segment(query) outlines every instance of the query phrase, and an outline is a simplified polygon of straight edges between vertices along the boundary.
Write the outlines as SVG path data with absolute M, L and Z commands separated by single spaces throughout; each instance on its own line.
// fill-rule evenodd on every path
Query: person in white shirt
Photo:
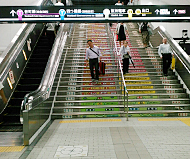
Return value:
M 121 1 L 119 0 L 118 1 L 115 5 L 122 5 Z
M 167 76 L 168 74 L 168 70 L 170 67 L 172 58 L 172 54 L 174 57 L 174 53 L 173 55 L 170 45 L 167 43 L 167 39 L 165 38 L 163 38 L 163 44 L 160 44 L 158 51 L 159 56 L 160 56 L 163 61 L 163 72 L 164 76 Z
M 124 45 L 120 48 L 119 54 L 121 55 L 123 63 L 123 74 L 124 74 L 128 73 L 129 65 L 129 59 L 130 53 L 130 49 L 128 45 L 128 42 L 126 41 L 124 41 Z
M 134 0 L 129 0 L 128 5 L 134 5 Z
M 86 49 L 86 67 L 88 64 L 88 58 L 89 60 L 90 71 L 91 73 L 92 82 L 94 82 L 98 83 L 99 77 L 99 65 L 98 58 L 99 56 L 101 61 L 101 53 L 99 48 L 93 44 L 92 40 L 87 40 L 87 44 L 89 45 L 89 48 Z M 94 75 L 94 66 L 95 68 L 96 78 Z
M 4 103 L 5 105 L 7 103 L 7 99 L 5 95 L 3 89 L 4 87 L 1 81 L 0 83 L 0 96 L 1 96 Z
M 56 4 L 55 2 L 55 6 L 64 6 L 64 4 L 60 1 L 62 0 L 58 0 Z

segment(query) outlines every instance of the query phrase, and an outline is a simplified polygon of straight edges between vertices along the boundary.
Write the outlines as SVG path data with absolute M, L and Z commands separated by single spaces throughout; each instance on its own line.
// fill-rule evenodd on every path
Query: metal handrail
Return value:
M 118 51 L 115 38 L 114 33 L 113 34 L 114 45 L 115 51 L 115 57 L 117 57 L 118 65 L 119 65 L 119 69 L 121 73 L 121 77 L 124 88 L 124 112 L 126 112 L 127 116 L 127 122 L 128 120 L 128 91 L 127 90 L 125 81 L 122 68 L 121 63 L 121 61 L 119 60 L 121 60 L 118 56 Z M 126 97 L 125 99 L 126 96 L 127 94 L 127 112 L 126 109 Z M 119 71 L 118 73 L 118 79 L 119 77 Z M 121 88 L 121 93 L 122 91 L 122 86 Z
M 162 37 L 166 37 L 168 42 L 173 50 L 174 53 L 178 58 L 183 65 L 187 70 L 190 74 L 190 58 L 187 54 L 181 47 L 171 36 L 165 29 L 165 28 L 159 26 L 159 28 L 158 26 L 155 30 L 157 34 L 158 32 Z
M 116 45 L 116 41 L 115 38 L 114 33 L 111 33 L 111 30 L 109 26 L 108 28 L 110 29 L 108 29 L 110 37 L 111 40 L 112 38 L 112 49 L 115 54 L 116 59 L 115 59 L 116 61 L 114 62 L 117 62 L 118 76 L 118 80 L 120 77 L 120 73 L 121 75 L 121 80 L 122 78 L 121 82 L 122 80 L 121 85 L 121 91 L 122 93 L 122 88 L 124 88 L 124 114 L 126 111 L 127 118 L 126 116 L 128 122 L 128 90 L 127 90 L 125 81 L 122 68 L 121 63 L 120 59 L 121 60 L 118 56 L 118 50 Z M 127 100 L 126 98 L 127 96 Z M 127 107 L 127 111 L 126 109 Z
M 20 34 L 15 36 L 14 41 L 12 39 L 12 41 L 8 47 L 7 47 L 5 51 L 4 51 L 6 55 L 2 62 L 0 66 L 0 80 L 3 81 L 5 80 L 6 76 L 7 73 L 10 68 L 14 62 L 14 61 L 18 55 L 19 54 L 20 54 L 19 50 L 22 49 L 25 44 L 27 38 L 30 33 L 31 33 L 35 26 L 35 24 L 25 24 L 23 25 L 21 30 L 19 30 Z M 16 38 L 17 36 L 17 40 Z
M 39 86 L 38 89 L 25 95 L 24 100 L 24 102 L 22 102 L 21 111 L 24 110 L 29 110 L 33 108 L 48 98 L 50 98 L 49 97 L 52 87 L 55 75 L 56 75 L 56 71 L 55 71 L 58 67 L 59 62 L 55 62 L 58 61 L 59 61 L 61 57 L 62 51 L 64 45 L 61 43 L 63 42 L 65 43 L 67 36 L 67 32 L 63 35 L 62 33 L 64 28 L 64 24 L 62 24 L 59 30 L 57 35 L 58 35 L 55 40 L 55 43 L 53 44 L 53 48 L 51 51 L 49 59 L 45 69 L 43 77 Z M 31 96 L 33 97 L 31 101 L 28 101 L 28 100 Z M 38 99 L 38 102 L 34 106 L 35 101 L 37 101 Z M 53 69 L 49 69 L 52 68 L 53 66 Z M 41 98 L 41 101 L 39 101 L 40 100 Z M 61 50 L 61 54 L 60 52 Z M 58 53 L 60 54 L 57 54 Z

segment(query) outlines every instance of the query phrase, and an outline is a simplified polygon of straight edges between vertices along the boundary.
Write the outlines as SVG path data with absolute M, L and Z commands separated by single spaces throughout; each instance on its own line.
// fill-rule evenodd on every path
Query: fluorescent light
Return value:
M 7 79 L 9 85 L 12 90 L 13 88 L 13 87 L 11 82 L 8 76 Z
M 27 62 L 27 57 L 25 51 L 24 50 L 22 51 L 25 59 Z

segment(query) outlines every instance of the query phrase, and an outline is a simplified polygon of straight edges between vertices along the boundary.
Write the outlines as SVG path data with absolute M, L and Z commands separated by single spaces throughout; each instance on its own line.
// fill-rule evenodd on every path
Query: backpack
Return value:
M 141 31 L 148 31 L 148 28 L 147 23 L 143 23 L 141 27 Z

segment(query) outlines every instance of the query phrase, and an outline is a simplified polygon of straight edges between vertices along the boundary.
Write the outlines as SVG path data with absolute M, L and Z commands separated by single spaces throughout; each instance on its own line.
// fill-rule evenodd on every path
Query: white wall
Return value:
M 1 24 L 0 27 L 0 32 L 1 36 L 0 41 L 0 52 L 1 52 L 6 49 L 8 45 L 9 45 L 11 41 L 22 25 L 23 24 Z
M 23 24 L 0 24 L 0 36 L 1 34 L 0 43 L 0 63 L 2 59 L 1 59 L 3 51 L 5 50 L 10 43 L 13 38 L 16 34 L 22 25 Z M 41 1 L 42 3 L 42 0 L 0 0 L 0 6 L 34 6 L 38 4 L 38 6 Z
M 173 23 L 163 22 L 159 22 L 155 23 L 157 22 L 152 22 L 152 24 L 154 27 L 155 28 L 162 25 L 170 35 L 174 38 L 181 38 L 182 36 L 182 30 L 188 30 L 188 37 L 190 37 L 190 23 L 187 23 L 183 22 L 185 23 L 179 22 Z

